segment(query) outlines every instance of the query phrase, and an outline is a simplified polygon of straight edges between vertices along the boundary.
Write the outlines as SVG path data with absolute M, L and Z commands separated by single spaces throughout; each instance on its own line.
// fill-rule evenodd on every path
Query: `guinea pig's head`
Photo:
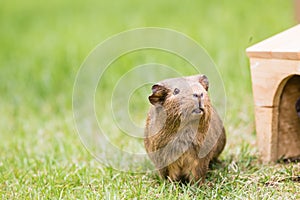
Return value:
M 210 101 L 208 95 L 209 82 L 207 77 L 203 75 L 192 76 L 179 78 L 168 79 L 156 84 L 152 86 L 152 94 L 148 97 L 151 104 L 158 108 L 162 108 L 166 113 L 166 115 L 171 117 L 176 118 L 180 117 L 180 122 L 187 121 L 196 120 L 201 118 L 206 115 L 210 106 Z

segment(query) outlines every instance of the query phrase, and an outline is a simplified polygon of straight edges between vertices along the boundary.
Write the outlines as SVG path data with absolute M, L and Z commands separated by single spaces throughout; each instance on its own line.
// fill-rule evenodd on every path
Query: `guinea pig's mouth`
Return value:
M 204 113 L 204 109 L 202 108 L 197 108 L 193 110 L 192 113 L 196 114 L 200 114 Z

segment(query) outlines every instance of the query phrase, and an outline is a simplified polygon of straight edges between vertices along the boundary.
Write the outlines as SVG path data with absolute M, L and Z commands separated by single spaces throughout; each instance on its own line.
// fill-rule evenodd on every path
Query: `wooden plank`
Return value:
M 300 25 L 291 28 L 285 31 L 267 39 L 261 42 L 250 47 L 246 50 L 247 54 L 250 58 L 262 58 L 273 59 L 271 58 L 281 59 L 296 60 L 300 60 Z
M 264 162 L 276 161 L 277 159 L 277 153 L 278 149 L 277 148 L 278 144 L 277 143 L 278 139 L 277 130 L 277 124 L 278 108 L 267 108 L 256 106 L 255 109 L 256 132 L 257 136 L 257 144 L 258 146 L 261 159 Z
M 282 88 L 284 85 L 283 81 L 287 78 L 292 75 L 300 75 L 300 61 L 290 60 L 266 59 L 252 58 L 250 59 L 252 82 L 253 93 L 255 105 L 263 107 L 269 107 L 278 106 L 278 96 L 275 95 L 281 95 Z

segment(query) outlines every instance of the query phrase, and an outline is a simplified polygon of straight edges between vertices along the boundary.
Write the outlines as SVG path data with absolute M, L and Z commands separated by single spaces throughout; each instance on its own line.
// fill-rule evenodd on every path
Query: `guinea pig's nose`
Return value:
M 198 93 L 194 93 L 193 96 L 193 97 L 197 98 L 199 104 L 197 105 L 199 105 L 198 108 L 202 111 L 204 111 L 204 106 L 202 101 L 203 97 L 203 93 L 199 94 Z
M 199 96 L 196 92 L 195 94 L 194 92 L 193 97 L 198 98 L 199 98 Z
M 194 92 L 193 97 L 198 98 L 202 98 L 203 94 L 201 93 L 202 94 L 195 93 Z

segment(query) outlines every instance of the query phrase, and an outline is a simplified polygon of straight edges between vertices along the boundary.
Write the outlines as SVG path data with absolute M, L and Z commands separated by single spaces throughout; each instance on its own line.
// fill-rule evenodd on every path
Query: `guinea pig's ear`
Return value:
M 165 100 L 168 93 L 168 89 L 165 87 L 161 85 L 157 84 L 156 84 L 152 86 L 152 96 L 151 94 L 148 98 L 151 104 L 155 105 L 159 104 L 163 104 L 163 103 Z
M 206 91 L 208 91 L 209 86 L 209 82 L 207 76 L 203 74 L 204 75 L 200 75 L 198 80 L 202 86 L 203 86 Z

